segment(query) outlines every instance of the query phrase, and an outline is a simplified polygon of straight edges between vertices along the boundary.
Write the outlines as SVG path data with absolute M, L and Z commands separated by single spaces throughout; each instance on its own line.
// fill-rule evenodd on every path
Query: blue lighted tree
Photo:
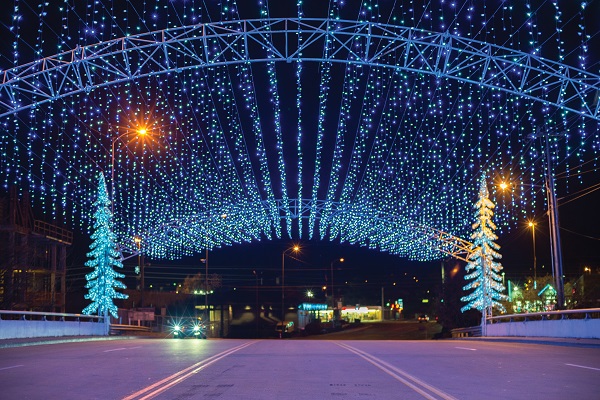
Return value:
M 120 254 L 117 249 L 116 236 L 112 229 L 112 214 L 110 210 L 110 201 L 107 190 L 104 175 L 100 173 L 97 198 L 93 205 L 96 210 L 94 214 L 94 232 L 91 237 L 93 241 L 90 247 L 90 252 L 86 254 L 90 258 L 84 265 L 94 268 L 94 271 L 86 275 L 87 282 L 86 287 L 90 290 L 84 297 L 93 302 L 82 310 L 82 314 L 96 314 L 107 316 L 109 312 L 116 318 L 117 314 L 117 308 L 112 299 L 125 299 L 129 296 L 114 289 L 126 289 L 125 285 L 116 279 L 124 278 L 123 274 L 116 272 L 114 268 L 122 268 L 123 266 L 120 260 Z
M 501 247 L 494 242 L 498 238 L 495 234 L 496 225 L 492 222 L 494 203 L 490 200 L 485 177 L 484 175 L 481 180 L 478 200 L 474 205 L 476 222 L 472 226 L 474 231 L 471 237 L 473 241 L 472 250 L 468 263 L 465 268 L 467 273 L 464 280 L 472 280 L 462 289 L 466 291 L 473 290 L 470 294 L 463 296 L 460 300 L 468 303 L 461 308 L 462 313 L 472 308 L 482 311 L 482 324 L 485 320 L 486 312 L 491 314 L 491 307 L 495 307 L 502 312 L 506 311 L 504 307 L 499 301 L 506 300 L 507 296 L 503 294 L 505 290 L 500 273 L 502 265 L 494 259 L 500 259 L 501 255 L 497 251 Z

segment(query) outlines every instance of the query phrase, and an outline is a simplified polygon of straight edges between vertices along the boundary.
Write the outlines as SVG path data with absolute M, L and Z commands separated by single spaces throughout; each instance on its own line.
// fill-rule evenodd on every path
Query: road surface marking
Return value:
M 436 400 L 439 398 L 433 396 L 425 390 L 435 394 L 440 398 L 446 400 L 457 400 L 456 398 L 434 387 L 396 367 L 368 353 L 364 352 L 346 344 L 336 343 L 337 345 L 346 349 L 356 354 L 384 372 L 401 382 L 426 398 L 430 400 Z
M 126 350 L 126 348 L 118 348 L 114 349 L 111 349 L 103 351 L 104 352 L 108 352 L 117 351 Z
M 22 367 L 25 365 L 14 365 L 16 366 L 12 366 L 1 368 L 0 369 L 1 370 L 6 370 L 14 368 Z
M 566 365 L 574 367 L 582 368 L 587 369 L 589 369 L 593 370 L 600 371 L 600 368 L 596 368 L 592 367 L 577 365 L 573 364 L 569 364 L 567 363 Z
M 461 349 L 466 350 L 475 351 L 478 350 L 473 348 L 459 347 L 454 347 L 457 349 Z
M 252 344 L 256 343 L 256 341 L 248 342 L 214 355 L 168 377 L 122 399 L 125 400 L 135 400 L 133 399 L 146 400 L 154 397 L 186 379 L 212 364 Z

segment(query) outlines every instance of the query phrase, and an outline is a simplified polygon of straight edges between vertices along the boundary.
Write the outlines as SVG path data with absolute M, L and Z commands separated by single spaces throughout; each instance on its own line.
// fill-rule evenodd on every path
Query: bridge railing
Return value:
M 485 331 L 485 336 L 492 337 L 510 336 L 523 337 L 544 337 L 590 339 L 600 339 L 600 308 L 592 308 L 590 309 L 579 309 L 505 315 L 501 315 L 488 318 L 488 322 Z
M 0 320 L 31 320 L 54 321 L 78 321 L 82 320 L 89 321 L 96 320 L 96 322 L 103 322 L 104 318 L 103 316 L 80 314 L 45 312 L 26 311 L 4 310 L 0 310 Z
M 26 311 L 0 310 L 0 339 L 44 337 L 77 336 L 103 336 L 108 334 L 109 324 L 105 321 L 103 316 L 78 314 Z
M 589 309 L 578 309 L 529 313 L 523 313 L 502 315 L 490 317 L 487 320 L 492 324 L 512 322 L 544 321 L 549 320 L 584 319 L 582 320 L 593 319 L 600 319 L 600 308 L 593 308 Z
M 600 308 L 593 308 L 589 309 L 580 309 L 499 315 L 488 318 L 485 332 L 485 336 L 490 337 L 510 336 L 527 337 L 585 338 L 600 339 Z M 451 333 L 453 338 L 482 336 L 481 326 L 452 329 Z

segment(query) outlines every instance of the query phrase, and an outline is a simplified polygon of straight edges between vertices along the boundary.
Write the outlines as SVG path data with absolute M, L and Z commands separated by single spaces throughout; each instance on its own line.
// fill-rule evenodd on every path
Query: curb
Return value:
M 44 338 L 11 339 L 0 340 L 0 349 L 5 348 L 10 348 L 43 345 L 51 344 L 70 343 L 76 342 L 99 341 L 133 339 L 140 338 L 135 336 L 120 336 L 118 337 L 103 336 L 99 337 L 68 337 L 62 338 L 58 337 Z
M 490 342 L 504 342 L 521 343 L 536 344 L 569 347 L 592 348 L 600 348 L 600 339 L 587 339 L 565 338 L 537 337 L 469 337 L 466 338 L 456 338 L 451 340 L 487 341 Z

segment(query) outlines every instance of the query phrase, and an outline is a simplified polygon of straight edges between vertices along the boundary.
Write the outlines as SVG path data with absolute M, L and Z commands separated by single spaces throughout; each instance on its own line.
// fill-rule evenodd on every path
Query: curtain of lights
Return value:
M 599 60 L 591 49 L 599 48 L 598 1 L 518 0 L 279 1 L 125 0 L 11 0 L 12 7 L 0 17 L 3 40 L 0 46 L 0 72 L 6 85 L 11 69 L 74 49 L 85 49 L 80 56 L 90 57 L 90 45 L 140 35 L 160 43 L 168 30 L 197 26 L 195 40 L 202 40 L 202 50 L 190 57 L 190 43 L 183 39 L 174 47 L 126 60 L 135 68 L 150 70 L 155 59 L 157 73 L 136 77 L 91 70 L 103 83 L 92 89 L 42 102 L 36 87 L 60 87 L 60 75 L 51 73 L 32 80 L 27 100 L 31 105 L 2 116 L 0 143 L 0 185 L 30 192 L 35 205 L 56 221 L 88 232 L 91 227 L 97 173 L 104 172 L 114 202 L 116 231 L 123 245 L 134 249 L 133 236 L 143 237 L 145 251 L 153 257 L 176 258 L 216 246 L 283 237 L 341 240 L 420 260 L 440 257 L 420 241 L 412 226 L 427 226 L 467 238 L 480 177 L 487 174 L 499 234 L 546 210 L 544 147 L 547 137 L 560 195 L 598 183 L 597 160 L 600 142 L 598 119 L 585 111 L 597 107 L 598 97 L 582 97 L 576 107 L 556 104 L 549 80 L 540 71 L 515 68 L 508 73 L 541 89 L 529 96 L 510 92 L 493 76 L 501 65 L 489 67 L 490 85 L 470 81 L 469 69 L 459 74 L 425 73 L 426 62 L 450 65 L 452 60 L 425 60 L 408 68 L 398 68 L 408 56 L 405 46 L 386 46 L 385 29 L 412 28 L 410 35 L 426 39 L 431 32 L 493 45 L 489 51 L 508 49 L 554 62 L 558 76 L 567 66 L 589 76 L 589 83 L 598 86 Z M 239 31 L 247 29 L 246 20 L 254 20 L 274 43 L 293 50 L 318 42 L 286 60 L 252 39 L 227 42 L 216 36 L 202 37 L 204 24 L 222 22 Z M 350 32 L 343 60 L 330 36 L 317 37 L 304 32 L 301 24 L 312 19 L 340 21 L 326 26 Z M 223 62 L 207 65 L 206 58 L 227 54 L 245 57 L 252 53 L 252 62 Z M 276 31 L 283 25 L 296 30 L 283 41 Z M 271 21 L 291 17 L 299 24 L 277 25 Z M 385 32 L 372 40 L 364 29 Z M 15 99 L 3 92 L 0 101 L 8 104 Z M 509 190 L 499 191 L 499 182 L 509 183 Z M 567 97 L 572 94 L 566 86 L 558 89 Z M 368 60 L 377 53 L 377 64 Z

